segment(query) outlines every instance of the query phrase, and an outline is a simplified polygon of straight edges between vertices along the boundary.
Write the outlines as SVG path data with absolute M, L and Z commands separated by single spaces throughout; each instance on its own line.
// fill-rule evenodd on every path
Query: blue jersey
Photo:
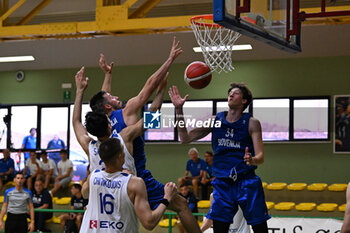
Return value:
M 186 170 L 191 172 L 192 177 L 198 176 L 200 175 L 200 171 L 205 169 L 205 161 L 203 159 L 199 158 L 198 159 L 197 163 L 195 163 L 192 159 L 188 160 L 186 167 Z
M 36 149 L 36 145 L 37 139 L 36 137 L 31 137 L 33 136 L 29 135 L 25 137 L 24 138 L 22 144 L 23 144 L 25 149 Z
M 218 177 L 233 177 L 246 172 L 251 171 L 257 168 L 256 166 L 249 166 L 245 163 L 243 158 L 245 154 L 245 148 L 248 147 L 250 153 L 254 156 L 254 152 L 253 143 L 249 133 L 249 127 L 250 113 L 243 113 L 242 117 L 235 122 L 231 123 L 226 120 L 227 112 L 221 112 L 216 115 L 215 121 L 221 121 L 221 128 L 212 127 L 212 148 L 214 152 L 213 163 L 213 176 Z
M 56 142 L 53 138 L 52 140 L 50 140 L 47 146 L 47 149 L 65 149 L 65 144 L 63 140 L 59 139 Z M 60 152 L 49 152 L 51 153 L 47 153 L 49 158 L 53 160 L 56 164 L 57 165 L 60 160 L 61 162 Z
M 212 166 L 210 165 L 206 162 L 205 161 L 204 169 L 201 169 L 207 172 L 207 178 L 209 178 L 213 177 L 212 172 Z
M 5 160 L 4 158 L 0 159 L 0 173 L 4 173 L 8 171 L 9 171 L 10 168 L 14 169 L 13 170 L 13 174 L 8 175 L 11 177 L 12 177 L 15 172 L 15 168 L 14 161 L 13 159 L 9 157 L 9 158 Z
M 64 144 L 63 140 L 59 139 L 56 141 L 53 139 L 51 140 L 50 140 L 47 146 L 47 149 L 64 149 L 65 147 L 65 142 Z
M 146 158 L 144 150 L 144 143 L 145 145 L 143 138 L 140 136 L 133 141 L 133 155 L 135 163 L 137 174 L 141 174 L 142 171 L 145 170 L 146 165 Z M 120 109 L 112 112 L 110 116 L 112 130 L 117 132 L 118 133 L 122 131 L 123 129 L 127 127 L 127 126 L 124 121 L 122 113 L 122 109 Z

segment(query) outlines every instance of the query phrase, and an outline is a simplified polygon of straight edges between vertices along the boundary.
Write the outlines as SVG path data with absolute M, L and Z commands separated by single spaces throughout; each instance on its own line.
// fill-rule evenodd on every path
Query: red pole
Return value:
M 325 0 L 321 0 L 321 12 L 325 12 L 326 6 Z

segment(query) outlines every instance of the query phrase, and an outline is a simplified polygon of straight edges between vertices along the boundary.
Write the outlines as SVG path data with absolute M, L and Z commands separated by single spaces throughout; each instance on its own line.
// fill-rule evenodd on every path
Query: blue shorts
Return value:
M 146 186 L 148 197 L 148 201 L 151 209 L 153 210 L 157 208 L 164 196 L 164 185 L 158 181 L 154 178 L 149 170 L 144 170 L 142 171 L 137 173 L 138 177 L 142 178 L 144 181 Z
M 254 172 L 250 172 L 234 182 L 231 178 L 217 178 L 212 181 L 213 188 L 213 194 L 214 200 L 207 216 L 210 219 L 225 222 L 232 223 L 234 216 L 238 210 L 238 204 L 241 208 L 244 216 L 249 225 L 253 225 L 260 224 L 266 221 L 270 218 L 266 205 L 262 183 L 259 177 Z

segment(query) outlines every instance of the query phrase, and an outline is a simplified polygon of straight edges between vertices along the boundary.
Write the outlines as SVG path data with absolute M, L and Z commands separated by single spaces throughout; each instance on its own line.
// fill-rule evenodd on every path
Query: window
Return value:
M 68 118 L 68 107 L 49 107 L 47 108 L 42 108 L 41 111 L 41 148 L 44 149 L 48 148 L 49 149 L 59 149 L 66 148 L 67 144 L 67 140 Z M 54 138 L 55 143 L 51 143 Z M 49 142 L 51 142 L 50 144 L 49 146 Z M 60 145 L 57 144 L 60 143 Z
M 144 133 L 145 140 L 152 141 L 173 141 L 175 138 L 174 129 L 174 125 L 172 124 L 174 121 L 175 117 L 175 109 L 172 103 L 163 103 L 161 108 L 160 111 L 162 115 L 161 116 L 161 128 L 159 129 L 149 129 Z M 151 104 L 148 104 L 145 109 L 145 111 L 147 111 Z
M 329 117 L 329 99 L 299 99 L 294 101 L 294 139 L 328 139 L 329 137 L 328 127 Z
M 254 99 L 253 102 L 253 111 L 254 117 L 260 121 L 262 128 L 262 136 L 264 141 L 282 141 L 289 140 L 289 103 L 290 103 L 289 99 Z
M 88 164 L 88 157 L 78 142 L 75 135 L 72 123 L 72 120 L 74 105 L 70 105 L 70 117 L 69 122 L 70 132 L 69 143 L 70 141 L 69 148 L 69 159 L 72 161 L 74 174 L 73 179 L 74 181 L 78 181 L 83 179 L 86 177 L 86 173 Z M 85 121 L 85 116 L 87 112 L 91 111 L 89 104 L 83 104 L 82 107 L 82 120 L 83 126 Z M 97 139 L 91 135 L 88 136 L 92 136 L 90 137 Z
M 12 115 L 11 122 L 11 132 L 13 147 L 14 148 L 18 149 L 22 147 L 22 143 L 24 142 L 24 138 L 30 134 L 30 129 L 35 128 L 37 128 L 37 111 L 38 107 L 36 106 L 16 106 L 11 108 Z M 34 136 L 36 139 L 36 134 Z
M 229 107 L 228 106 L 228 102 L 226 101 L 220 101 L 216 103 L 216 113 L 222 112 L 224 111 L 228 111 Z
M 7 126 L 6 126 L 4 117 L 7 116 L 8 112 L 8 109 L 6 108 L 0 108 L 0 149 L 3 149 L 7 147 Z
M 80 154 L 85 155 L 85 153 L 78 142 L 75 135 L 73 127 L 72 122 L 73 113 L 74 105 L 71 105 L 70 108 L 70 118 L 69 122 L 70 126 L 70 155 L 73 154 Z M 91 111 L 89 104 L 83 104 L 82 107 L 82 121 L 83 126 L 85 122 L 85 116 L 87 112 Z M 94 138 L 96 138 L 91 135 L 88 135 Z
M 216 103 L 216 113 L 223 112 L 223 111 L 227 111 L 229 110 L 228 103 L 227 101 L 219 101 L 217 102 Z M 247 113 L 249 112 L 249 106 L 242 112 Z
M 183 107 L 184 116 L 185 120 L 185 123 L 188 124 L 187 129 L 189 131 L 190 131 L 194 128 L 196 128 L 194 124 L 198 121 L 206 121 L 213 116 L 213 101 L 186 101 Z M 197 141 L 211 141 L 211 133 L 205 137 Z

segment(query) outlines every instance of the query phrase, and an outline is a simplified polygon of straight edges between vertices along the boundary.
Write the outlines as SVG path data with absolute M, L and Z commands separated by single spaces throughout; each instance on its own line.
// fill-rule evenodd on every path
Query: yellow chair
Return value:
M 52 200 L 53 203 L 57 203 L 55 202 L 60 198 L 56 197 L 53 197 Z
M 52 218 L 52 222 L 58 224 L 60 224 L 60 218 L 59 217 L 53 216 Z
M 333 184 L 329 186 L 328 185 L 328 189 L 329 191 L 340 192 L 345 191 L 347 188 L 347 184 Z
M 266 202 L 267 209 L 269 210 L 276 204 L 274 202 Z
M 264 188 L 268 187 L 267 186 L 267 183 L 266 182 L 262 182 L 263 189 Z
M 308 184 L 307 189 L 310 191 L 324 191 L 327 187 L 328 185 L 325 183 L 313 183 L 309 185 Z
M 71 197 L 65 197 L 61 198 L 57 200 L 56 199 L 56 204 L 59 205 L 66 205 L 70 204 L 71 200 Z
M 316 207 L 316 203 L 299 203 L 299 204 L 295 206 L 295 209 L 299 211 L 311 211 Z
M 323 212 L 331 212 L 335 211 L 338 206 L 338 204 L 334 203 L 323 203 L 317 206 L 317 210 Z
M 295 203 L 293 202 L 281 202 L 279 203 L 274 206 L 274 209 L 279 210 L 287 211 L 292 209 L 295 205 Z
M 208 200 L 202 200 L 197 203 L 197 207 L 201 209 L 206 208 L 210 208 L 210 201 Z
M 295 191 L 301 191 L 305 189 L 307 185 L 306 183 L 292 183 L 288 185 L 287 188 L 288 190 Z
M 168 228 L 169 226 L 169 219 L 163 219 L 165 220 L 161 220 L 158 225 L 161 227 L 165 227 Z M 172 220 L 171 218 L 171 226 L 174 227 L 176 225 L 177 221 L 177 220 L 173 218 Z
M 283 190 L 287 185 L 286 183 L 280 182 L 278 183 L 272 183 L 267 185 L 267 189 L 270 190 Z
M 203 224 L 203 221 L 198 220 L 198 224 L 200 228 Z
M 4 196 L 0 196 L 0 203 L 3 203 L 4 201 Z
M 344 212 L 345 212 L 346 208 L 346 204 L 343 204 L 339 206 L 338 209 L 339 211 Z
M 7 183 L 7 185 L 14 186 L 15 186 L 15 182 L 13 181 L 11 181 Z
M 45 220 L 45 223 L 49 223 L 53 222 L 53 216 L 52 218 Z

